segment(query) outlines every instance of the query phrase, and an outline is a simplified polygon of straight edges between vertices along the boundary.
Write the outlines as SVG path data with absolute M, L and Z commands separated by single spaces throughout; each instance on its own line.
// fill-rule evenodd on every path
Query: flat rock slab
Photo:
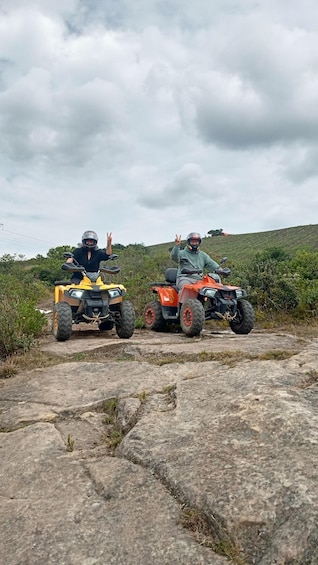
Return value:
M 171 353 L 180 354 L 184 352 L 188 354 L 203 352 L 215 352 L 235 350 L 258 354 L 268 351 L 287 350 L 297 350 L 301 348 L 299 339 L 295 335 L 276 333 L 271 334 L 260 331 L 254 331 L 248 335 L 238 335 L 229 330 L 218 331 L 204 330 L 199 337 L 189 338 L 182 333 L 160 333 L 143 330 L 136 330 L 133 336 L 128 340 L 119 339 L 114 331 L 101 334 L 98 330 L 89 330 L 83 327 L 74 331 L 70 339 L 64 342 L 57 342 L 52 336 L 41 346 L 41 350 L 61 356 L 91 351 L 104 347 L 121 349 L 126 352 L 153 353 Z
M 102 337 L 104 342 L 130 350 L 132 361 L 68 362 L 24 373 L 0 382 L 0 499 L 1 503 L 0 553 L 9 565 L 31 564 L 148 564 L 223 565 L 229 562 L 250 565 L 318 565 L 318 487 L 316 467 L 318 452 L 318 339 L 301 341 L 290 335 L 253 333 L 248 336 L 211 335 L 192 340 L 179 334 L 158 334 L 138 331 L 131 340 L 120 340 L 115 336 Z M 229 343 L 251 355 L 258 351 L 290 351 L 290 357 L 284 360 L 246 359 L 230 366 L 216 361 L 173 363 L 154 365 L 145 360 L 150 351 L 170 352 L 215 350 L 216 344 L 229 350 Z M 50 342 L 41 346 L 61 349 L 80 343 L 82 352 L 102 338 L 73 336 L 67 343 Z M 110 448 L 110 417 L 104 407 L 113 401 L 117 404 L 111 424 L 121 440 Z M 183 528 L 185 513 L 190 521 L 190 530 Z
M 153 564 L 189 563 L 225 565 L 228 561 L 217 555 L 211 559 L 211 550 L 198 545 L 187 531 L 180 526 L 180 506 L 160 482 L 151 473 L 128 461 L 111 457 L 86 461 L 65 452 L 65 447 L 58 432 L 49 424 L 36 424 L 0 438 L 0 446 L 2 459 L 0 488 L 1 506 L 1 562 L 13 565 L 28 563 L 34 565 L 55 564 L 129 564 Z M 15 447 L 13 452 L 12 441 Z
M 176 387 L 177 409 L 164 414 L 152 412 L 140 420 L 124 439 L 119 448 L 120 455 L 149 468 L 166 484 L 177 489 L 179 497 L 186 500 L 191 507 L 200 508 L 211 521 L 211 525 L 221 537 L 227 533 L 243 551 L 247 563 L 258 563 L 264 565 L 295 563 L 304 564 L 307 553 L 312 554 L 308 563 L 318 563 L 318 487 L 316 465 L 318 453 L 318 397 L 317 384 L 304 388 L 304 374 L 296 376 L 294 363 L 253 362 L 228 370 L 220 370 L 208 362 L 199 378 L 180 382 Z M 188 363 L 189 372 L 195 373 L 196 367 Z

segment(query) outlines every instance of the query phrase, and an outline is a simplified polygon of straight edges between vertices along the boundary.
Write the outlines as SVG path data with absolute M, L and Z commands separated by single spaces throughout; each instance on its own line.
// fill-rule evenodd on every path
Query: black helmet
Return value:
M 89 231 L 85 231 L 82 236 L 82 247 L 89 249 L 94 249 L 97 247 L 98 239 L 96 232 L 88 230 Z M 87 240 L 91 240 L 94 242 L 92 243 L 87 243 Z
M 201 235 L 197 232 L 192 232 L 188 234 L 187 238 L 187 242 L 188 248 L 192 251 L 197 251 L 197 250 L 201 244 L 202 238 L 201 240 Z M 191 243 L 191 240 L 197 240 L 197 243 Z

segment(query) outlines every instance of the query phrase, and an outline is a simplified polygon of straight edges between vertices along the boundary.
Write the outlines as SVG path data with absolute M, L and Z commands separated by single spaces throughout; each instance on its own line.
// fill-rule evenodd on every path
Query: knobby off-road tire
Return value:
M 69 304 L 65 302 L 60 302 L 55 304 L 53 310 L 53 333 L 57 341 L 65 341 L 71 337 L 72 331 L 72 312 L 71 308 Z
M 182 330 L 187 336 L 191 337 L 199 335 L 201 333 L 205 320 L 205 314 L 203 306 L 199 300 L 195 299 L 190 299 L 182 304 L 180 315 L 180 323 Z
M 116 320 L 116 332 L 118 336 L 123 339 L 129 339 L 133 335 L 135 328 L 135 311 L 133 305 L 130 301 L 125 300 L 121 304 L 121 314 L 119 320 Z
M 235 319 L 230 322 L 230 326 L 233 332 L 237 334 L 246 334 L 250 333 L 254 326 L 255 316 L 253 308 L 251 304 L 246 300 L 239 300 L 237 307 L 237 314 Z
M 143 318 L 146 329 L 159 332 L 163 330 L 166 324 L 162 314 L 161 304 L 157 301 L 152 301 L 147 303 L 144 309 Z

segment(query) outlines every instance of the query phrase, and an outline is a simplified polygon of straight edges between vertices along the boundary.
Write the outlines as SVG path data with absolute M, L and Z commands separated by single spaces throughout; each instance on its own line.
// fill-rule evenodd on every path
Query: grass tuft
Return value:
M 289 358 L 298 353 L 296 352 L 298 351 L 286 350 L 271 350 L 259 355 L 256 359 L 263 360 L 275 360 L 273 361 L 280 360 L 284 360 Z
M 73 452 L 75 445 L 75 443 L 71 435 L 72 434 L 68 434 L 67 439 L 67 444 L 66 448 L 68 452 Z
M 148 395 L 147 391 L 144 390 L 138 394 L 138 399 L 140 400 L 141 404 L 144 404 L 146 402 Z
M 0 364 L 0 378 L 9 378 L 13 376 L 17 373 L 18 369 L 14 358 L 13 357 L 9 358 L 8 358 Z
M 302 389 L 306 389 L 309 388 L 313 385 L 318 383 L 318 371 L 314 369 L 312 369 L 306 373 L 300 385 L 301 390 Z
M 191 531 L 195 539 L 199 544 L 212 549 L 217 554 L 225 556 L 235 565 L 248 565 L 242 551 L 238 544 L 231 540 L 223 527 L 216 523 L 215 519 L 212 520 L 213 528 L 204 513 L 194 508 L 186 506 L 182 510 L 180 522 L 183 527 Z
M 119 425 L 117 415 L 117 410 L 118 402 L 116 398 L 111 398 L 106 401 L 104 405 L 103 412 L 105 412 L 105 416 L 103 422 L 105 425 L 105 430 L 102 435 L 102 440 L 107 446 L 110 450 L 114 451 L 116 447 L 120 444 L 124 436 L 122 431 Z

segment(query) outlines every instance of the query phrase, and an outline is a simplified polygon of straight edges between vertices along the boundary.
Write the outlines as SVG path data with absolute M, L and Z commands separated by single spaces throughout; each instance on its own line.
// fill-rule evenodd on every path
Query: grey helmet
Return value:
M 198 232 L 192 232 L 190 233 L 189 233 L 186 239 L 187 239 L 187 245 L 190 250 L 196 252 L 201 244 L 202 241 L 201 236 Z M 191 243 L 191 239 L 192 241 L 193 239 L 198 240 L 198 243 Z
M 97 246 L 98 241 L 98 237 L 95 231 L 92 231 L 88 230 L 84 232 L 81 239 L 82 239 L 82 247 L 89 249 L 95 249 Z M 91 240 L 94 242 L 92 243 L 87 243 L 87 240 Z

